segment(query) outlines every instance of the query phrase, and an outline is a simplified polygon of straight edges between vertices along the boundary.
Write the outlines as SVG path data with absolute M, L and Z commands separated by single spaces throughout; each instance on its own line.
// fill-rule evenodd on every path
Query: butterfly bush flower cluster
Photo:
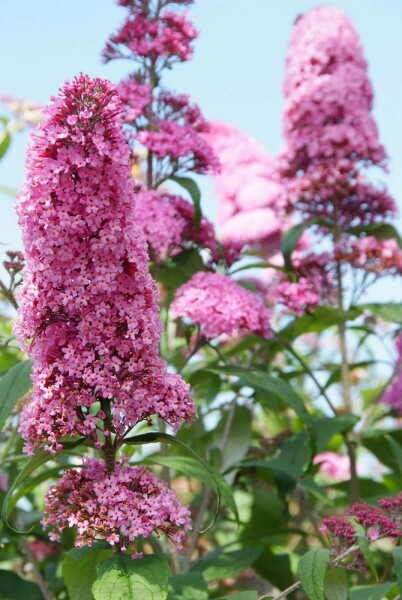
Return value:
M 286 194 L 273 160 L 267 152 L 252 138 L 234 127 L 218 122 L 210 122 L 209 131 L 203 136 L 211 145 L 220 163 L 220 171 L 213 177 L 218 203 L 219 236 L 223 243 L 241 247 L 246 245 L 262 251 L 264 256 L 273 254 L 279 250 L 281 234 L 286 225 L 285 217 L 286 209 Z
M 397 359 L 395 368 L 395 372 L 390 383 L 389 383 L 381 397 L 381 401 L 393 408 L 400 414 L 402 414 L 402 334 L 399 334 L 396 340 Z
M 156 62 L 168 63 L 170 67 L 177 61 L 182 62 L 192 58 L 192 49 L 191 42 L 197 37 L 197 32 L 185 14 L 179 15 L 171 10 L 165 9 L 168 4 L 191 4 L 192 0 L 184 2 L 177 0 L 161 1 L 151 19 L 148 10 L 149 1 L 136 0 L 130 1 L 118 0 L 119 5 L 130 9 L 129 15 L 117 33 L 111 35 L 103 54 L 108 61 L 117 58 L 135 58 L 140 57 L 152 59 Z
M 102 537 L 121 552 L 126 552 L 128 548 L 135 549 L 135 540 L 139 537 L 149 537 L 152 533 L 165 534 L 180 548 L 185 536 L 185 530 L 191 529 L 189 509 L 180 505 L 174 491 L 148 471 L 145 467 L 131 466 L 127 464 L 127 458 L 123 456 L 116 463 L 113 473 L 107 473 L 104 461 L 94 458 L 85 460 L 82 469 L 67 469 L 57 485 L 51 486 L 47 494 L 46 513 L 41 523 L 46 527 L 51 527 L 50 540 L 59 541 L 62 531 L 69 527 L 76 526 L 78 534 L 75 543 L 76 547 L 92 546 L 95 540 Z
M 166 364 L 159 355 L 159 341 L 161 330 L 155 285 L 148 271 L 148 259 L 145 238 L 133 219 L 133 183 L 130 172 L 129 151 L 121 125 L 121 105 L 114 86 L 108 82 L 83 75 L 64 85 L 60 93 L 45 110 L 42 124 L 33 134 L 27 157 L 25 182 L 18 199 L 17 211 L 23 234 L 26 269 L 19 296 L 21 305 L 17 333 L 21 344 L 33 361 L 33 395 L 22 411 L 20 430 L 25 442 L 25 451 L 31 454 L 42 444 L 52 453 L 61 449 L 64 437 L 84 438 L 104 452 L 106 462 L 88 463 L 80 473 L 70 474 L 68 480 L 76 489 L 78 503 L 85 495 L 81 485 L 95 486 L 94 471 L 101 473 L 105 468 L 110 479 L 115 467 L 115 454 L 125 437 L 136 424 L 157 415 L 177 430 L 183 421 L 194 419 L 195 410 L 188 386 L 178 375 L 168 373 Z M 101 510 L 94 501 L 95 512 L 91 513 L 89 504 L 82 508 L 77 524 L 81 539 L 90 540 L 105 527 L 94 524 L 93 519 Z M 65 523 L 52 500 L 57 495 L 69 503 L 66 480 L 61 480 L 48 498 L 46 523 Z M 121 477 L 135 489 L 138 481 L 138 472 L 125 468 Z M 160 511 L 161 503 L 152 503 L 156 493 L 148 490 L 149 512 Z M 155 483 L 144 474 L 144 490 Z M 113 519 L 113 509 L 110 505 L 105 520 Z M 116 491 L 120 475 L 119 469 L 113 480 Z
M 10 251 L 6 251 L 7 259 L 3 261 L 3 265 L 4 269 L 8 271 L 11 275 L 15 275 L 23 270 L 24 266 L 24 257 L 21 251 Z
M 373 236 L 367 236 L 359 239 L 352 239 L 348 238 L 337 246 L 335 252 L 337 257 L 341 260 L 347 261 L 354 269 L 363 269 L 374 274 L 402 274 L 402 251 L 395 239 L 379 239 Z
M 136 210 L 136 223 L 142 229 L 148 242 L 150 258 L 155 261 L 159 262 L 195 244 L 209 249 L 212 257 L 218 259 L 218 247 L 213 226 L 203 215 L 197 228 L 195 224 L 195 214 L 194 207 L 182 197 L 166 193 L 161 194 L 154 190 L 143 189 L 136 194 L 135 202 Z
M 192 102 L 188 95 L 172 92 L 163 86 L 162 77 L 165 70 L 171 69 L 173 65 L 187 61 L 192 58 L 192 44 L 197 34 L 186 13 L 176 10 L 181 5 L 189 5 L 193 1 L 171 0 L 131 0 L 117 2 L 128 10 L 128 16 L 117 32 L 111 36 L 102 54 L 106 62 L 117 59 L 129 59 L 136 63 L 136 70 L 117 86 L 124 108 L 124 117 L 128 139 L 135 157 L 142 155 L 144 160 L 140 160 L 144 191 L 138 196 L 135 206 L 136 217 L 144 232 L 151 251 L 158 259 L 166 258 L 170 250 L 174 253 L 192 244 L 204 246 L 214 252 L 217 244 L 211 239 L 216 236 L 212 225 L 205 217 L 200 227 L 189 225 L 193 206 L 186 200 L 170 194 L 159 186 L 171 177 L 192 172 L 202 174 L 217 169 L 218 163 L 209 144 L 202 135 L 209 128 L 198 106 Z M 159 197 L 160 209 L 156 210 Z M 172 223 L 177 215 L 178 223 Z M 145 207 L 148 200 L 151 206 Z M 147 194 L 146 190 L 154 190 Z
M 278 302 L 288 311 L 298 316 L 310 311 L 323 302 L 332 303 L 334 299 L 334 279 L 332 269 L 331 253 L 325 252 L 318 254 L 312 252 L 306 253 L 295 251 L 292 255 L 292 280 L 286 272 L 277 272 L 274 278 L 272 287 L 268 289 L 267 295 L 271 303 Z
M 384 165 L 386 160 L 385 150 L 379 141 L 377 128 L 372 113 L 373 92 L 367 74 L 367 66 L 358 36 L 347 16 L 337 8 L 324 6 L 313 9 L 299 19 L 296 23 L 288 52 L 284 88 L 286 102 L 284 112 L 283 123 L 286 142 L 285 165 L 287 173 L 294 176 L 290 189 L 307 217 L 321 217 L 326 224 L 333 225 L 341 221 L 342 227 L 372 222 L 392 214 L 394 207 L 392 199 L 383 191 L 368 183 L 361 169 L 361 165 Z
M 387 157 L 379 138 L 372 111 L 373 93 L 367 72 L 367 65 L 358 36 L 347 16 L 335 7 L 321 6 L 310 11 L 298 19 L 295 25 L 287 57 L 284 86 L 285 102 L 283 125 L 286 147 L 280 158 L 280 168 L 287 186 L 289 202 L 300 209 L 303 220 L 312 222 L 327 242 L 332 239 L 334 249 L 332 257 L 333 270 L 340 281 L 345 265 L 380 275 L 400 273 L 400 254 L 393 240 L 378 240 L 367 234 L 371 227 L 385 222 L 395 214 L 395 203 L 386 190 L 370 182 L 366 173 L 369 166 L 385 167 Z M 334 276 L 334 284 L 341 285 Z
M 43 124 L 35 135 L 28 155 L 26 184 L 19 196 L 18 208 L 19 220 L 23 230 L 27 268 L 21 293 L 21 307 L 18 336 L 34 360 L 34 399 L 24 410 L 20 427 L 29 453 L 43 442 L 52 450 L 60 449 L 60 438 L 70 435 L 97 436 L 97 432 L 105 423 L 105 407 L 111 405 L 110 426 L 122 437 L 140 421 L 157 414 L 177 429 L 183 419 L 189 420 L 194 410 L 187 386 L 178 376 L 167 374 L 165 362 L 159 357 L 158 343 L 161 331 L 154 283 L 148 271 L 146 247 L 141 233 L 132 219 L 133 187 L 128 164 L 128 149 L 117 117 L 120 111 L 118 98 L 110 84 L 82 77 L 65 85 L 61 94 L 45 112 Z
M 268 338 L 270 334 L 269 319 L 270 313 L 257 295 L 238 284 L 228 276 L 219 273 L 203 272 L 198 272 L 186 283 L 177 290 L 171 308 L 173 315 L 190 321 L 199 325 L 203 336 L 209 340 L 223 335 L 228 336 L 236 336 L 246 333 L 254 333 Z
M 357 530 L 354 523 L 362 529 L 366 538 L 370 543 L 386 537 L 397 538 L 402 537 L 402 492 L 396 496 L 386 497 L 378 501 L 379 507 L 363 503 L 355 503 L 348 509 L 346 517 L 334 517 L 324 518 L 320 529 L 330 541 L 332 557 L 335 560 L 346 553 L 345 560 L 341 565 L 353 569 L 361 569 L 365 567 L 365 560 L 360 550 L 352 549 L 356 543 Z M 347 550 L 351 550 L 350 555 Z

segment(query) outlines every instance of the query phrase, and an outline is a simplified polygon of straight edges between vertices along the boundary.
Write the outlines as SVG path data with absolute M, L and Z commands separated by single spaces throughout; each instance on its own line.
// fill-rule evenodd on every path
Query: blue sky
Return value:
M 176 90 L 187 93 L 199 104 L 207 118 L 221 120 L 238 126 L 254 136 L 273 154 L 282 148 L 281 117 L 283 102 L 281 89 L 286 51 L 295 17 L 320 3 L 307 0 L 195 0 L 190 16 L 201 34 L 195 44 L 194 60 L 178 67 L 167 76 L 166 83 Z M 0 49 L 1 63 L 0 92 L 46 103 L 64 82 L 81 71 L 118 81 L 128 73 L 130 65 L 124 61 L 103 65 L 100 59 L 100 52 L 107 37 L 123 20 L 126 11 L 111 0 L 2 0 L 0 31 Z M 402 209 L 402 0 L 344 0 L 330 3 L 348 13 L 361 37 L 375 91 L 375 112 L 382 140 L 390 156 L 390 172 L 385 179 Z M 7 157 L 0 164 L 0 183 L 17 188 L 21 183 L 27 135 L 19 134 Z M 0 240 L 13 248 L 19 245 L 12 200 L 5 196 L 0 196 Z M 212 218 L 217 213 L 210 183 L 204 180 L 202 184 L 204 211 Z

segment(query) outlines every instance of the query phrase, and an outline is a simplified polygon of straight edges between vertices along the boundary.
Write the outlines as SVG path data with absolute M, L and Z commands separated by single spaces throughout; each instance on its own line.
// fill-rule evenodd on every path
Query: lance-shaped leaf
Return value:
M 324 582 L 327 569 L 329 563 L 330 553 L 329 549 L 315 549 L 308 552 L 300 559 L 298 567 L 298 573 L 302 587 L 310 600 L 324 600 Z
M 151 456 L 146 462 L 156 463 L 176 470 L 190 477 L 196 478 L 208 485 L 211 485 L 211 476 L 200 462 L 190 457 L 176 456 L 158 456 Z M 216 469 L 209 467 L 210 471 L 214 476 L 220 491 L 223 502 L 224 502 L 238 520 L 239 516 L 232 489 L 228 483 Z
M 215 521 L 219 511 L 221 498 L 221 494 L 218 482 L 214 472 L 211 469 L 202 457 L 198 455 L 195 451 L 186 444 L 173 436 L 160 432 L 151 432 L 144 434 L 138 435 L 131 437 L 125 439 L 125 444 L 140 445 L 155 443 L 159 442 L 178 446 L 184 449 L 188 453 L 197 461 L 202 465 L 209 477 L 209 483 L 214 490 L 217 496 L 217 505 L 213 522 L 204 530 L 200 532 L 203 533 L 212 527 Z
M 64 451 L 68 451 L 76 447 L 84 441 L 81 439 L 73 442 L 63 442 L 63 450 L 55 455 L 42 449 L 38 450 L 35 454 L 29 461 L 13 482 L 8 491 L 4 499 L 2 509 L 2 518 L 4 526 L 18 534 L 27 534 L 31 530 L 25 531 L 19 531 L 15 529 L 9 524 L 8 519 L 12 507 L 15 503 L 12 500 L 15 491 L 34 471 L 47 462 L 53 459 L 54 460 Z
M 18 400 L 28 392 L 32 385 L 30 377 L 31 367 L 32 364 L 30 360 L 26 360 L 12 367 L 0 380 L 0 429 L 2 428 L 5 422 Z
M 199 227 L 202 216 L 201 208 L 200 204 L 201 198 L 201 194 L 198 186 L 195 181 L 188 177 L 184 177 L 172 176 L 170 179 L 185 189 L 189 194 L 192 200 L 194 207 L 194 224 L 196 231 Z
M 246 386 L 256 389 L 260 389 L 264 391 L 269 392 L 277 396 L 288 406 L 293 409 L 300 419 L 306 424 L 311 425 L 312 419 L 304 404 L 303 400 L 293 389 L 288 383 L 277 377 L 274 377 L 261 370 L 229 366 L 224 366 L 220 367 L 210 367 L 205 370 L 207 371 L 238 377 L 239 381 Z

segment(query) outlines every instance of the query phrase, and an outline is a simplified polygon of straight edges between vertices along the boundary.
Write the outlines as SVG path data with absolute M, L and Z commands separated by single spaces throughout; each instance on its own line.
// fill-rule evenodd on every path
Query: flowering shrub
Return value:
M 13 117 L 4 119 L 0 140 L 0 157 L 7 151 L 14 133 L 25 127 L 33 128 L 27 153 L 25 180 L 17 199 L 17 213 L 23 236 L 23 250 L 6 248 L 0 290 L 4 313 L 0 322 L 0 491 L 2 509 L 0 597 L 13 599 L 96 600 L 135 598 L 142 600 L 284 600 L 399 599 L 402 574 L 400 540 L 402 529 L 401 455 L 402 366 L 401 306 L 395 302 L 373 303 L 365 293 L 381 279 L 383 296 L 402 271 L 401 239 L 393 224 L 396 201 L 370 176 L 370 167 L 386 167 L 386 157 L 372 112 L 373 94 L 359 37 L 348 17 L 336 7 L 316 7 L 295 21 L 287 59 L 284 86 L 284 150 L 275 158 L 240 129 L 218 122 L 209 123 L 188 95 L 167 89 L 165 72 L 192 58 L 197 32 L 187 11 L 193 0 L 118 0 L 127 17 L 106 43 L 102 56 L 106 62 L 123 59 L 134 68 L 119 84 L 82 74 L 67 82 L 46 108 L 2 97 Z M 212 176 L 218 205 L 218 228 L 202 213 L 203 203 L 194 175 Z

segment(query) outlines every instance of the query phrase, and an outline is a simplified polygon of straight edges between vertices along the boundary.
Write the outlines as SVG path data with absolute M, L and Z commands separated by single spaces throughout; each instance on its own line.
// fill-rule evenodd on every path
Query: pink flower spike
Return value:
M 176 429 L 185 421 L 191 420 L 196 412 L 187 385 L 178 375 L 169 374 L 158 352 L 161 329 L 155 284 L 149 273 L 146 242 L 133 216 L 134 195 L 129 160 L 130 152 L 121 127 L 122 106 L 113 85 L 106 81 L 82 75 L 64 86 L 59 95 L 44 112 L 43 122 L 33 135 L 27 159 L 25 184 L 19 195 L 17 209 L 23 236 L 27 266 L 19 296 L 21 308 L 16 329 L 22 347 L 27 350 L 33 361 L 33 398 L 23 409 L 20 429 L 26 443 L 26 451 L 32 454 L 37 446 L 44 444 L 50 452 L 61 449 L 60 440 L 65 437 L 89 437 L 99 446 L 97 436 L 98 420 L 90 411 L 93 404 L 110 406 L 114 434 L 123 435 L 139 422 L 157 414 Z
M 242 287 L 229 277 L 218 273 L 198 272 L 185 284 L 177 289 L 171 309 L 174 316 L 189 320 L 200 325 L 202 334 L 210 339 L 223 335 L 234 336 L 253 333 L 266 337 L 270 336 L 269 322 L 270 314 L 268 310 L 256 294 Z

